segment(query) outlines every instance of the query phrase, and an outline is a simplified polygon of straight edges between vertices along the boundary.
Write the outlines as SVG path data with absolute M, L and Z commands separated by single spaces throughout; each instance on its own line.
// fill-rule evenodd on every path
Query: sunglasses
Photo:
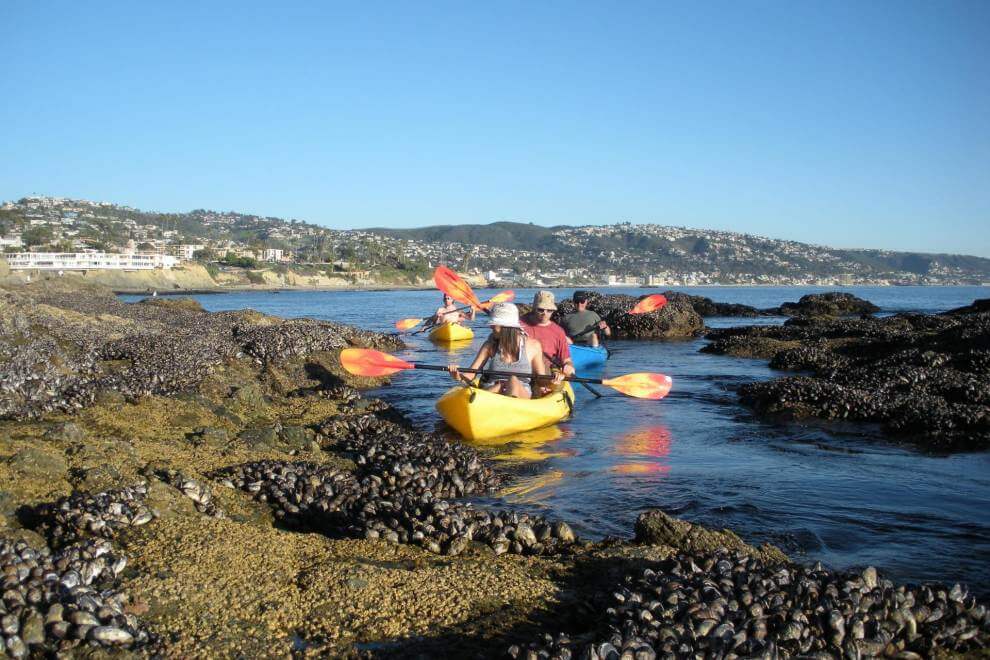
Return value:
M 552 313 L 556 310 L 539 308 L 536 310 L 541 313 Z

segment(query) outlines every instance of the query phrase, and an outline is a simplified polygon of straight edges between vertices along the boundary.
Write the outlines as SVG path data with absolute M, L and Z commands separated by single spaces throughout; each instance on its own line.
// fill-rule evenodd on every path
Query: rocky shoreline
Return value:
M 843 573 L 792 564 L 774 547 L 751 548 L 729 531 L 710 531 L 653 511 L 640 517 L 634 541 L 582 542 L 565 522 L 480 506 L 471 497 L 497 492 L 510 478 L 478 451 L 413 428 L 384 402 L 362 398 L 357 388 L 372 385 L 344 375 L 336 359 L 340 348 L 355 345 L 394 350 L 398 339 L 329 322 L 281 320 L 252 312 L 206 313 L 193 301 L 159 299 L 124 305 L 105 290 L 45 286 L 0 290 L 0 571 L 3 575 L 0 634 L 6 655 L 90 654 L 100 649 L 176 657 L 318 655 L 376 657 L 650 657 L 696 653 L 767 656 L 800 654 L 920 656 L 985 648 L 990 640 L 990 614 L 961 588 L 895 586 L 873 572 Z

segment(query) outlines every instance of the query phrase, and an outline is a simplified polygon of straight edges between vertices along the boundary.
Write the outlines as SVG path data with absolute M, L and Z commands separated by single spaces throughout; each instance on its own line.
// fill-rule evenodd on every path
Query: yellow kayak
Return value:
M 458 323 L 445 323 L 438 326 L 430 332 L 429 337 L 431 340 L 439 342 L 448 342 L 469 340 L 473 338 L 474 334 L 471 329 Z
M 531 430 L 559 422 L 569 416 L 573 410 L 574 392 L 566 381 L 562 390 L 538 399 L 519 399 L 498 394 L 471 386 L 455 386 L 443 395 L 436 403 L 436 408 L 447 423 L 467 439 L 474 440 L 493 438 Z

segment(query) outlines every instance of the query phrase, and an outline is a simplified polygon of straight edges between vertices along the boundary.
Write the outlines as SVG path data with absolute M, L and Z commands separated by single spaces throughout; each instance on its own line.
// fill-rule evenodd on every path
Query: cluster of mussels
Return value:
M 343 405 L 351 405 L 360 400 L 361 396 L 357 390 L 347 385 L 340 384 L 327 387 L 319 387 L 311 389 L 297 389 L 288 394 L 292 397 L 301 397 L 314 396 L 333 400 L 337 401 Z
M 114 555 L 109 543 L 101 538 L 69 545 L 53 555 L 49 548 L 35 549 L 23 542 L 11 543 L 0 539 L 0 567 L 3 595 L 0 605 L 0 631 L 5 652 L 14 659 L 36 654 L 68 651 L 84 644 L 113 647 L 132 647 L 146 644 L 151 640 L 134 615 L 126 612 L 127 596 L 112 586 L 126 564 L 125 558 Z
M 440 436 L 415 430 L 377 414 L 366 413 L 327 420 L 318 429 L 317 438 L 325 448 L 331 448 L 352 457 L 362 474 L 381 478 L 379 489 L 385 497 L 407 492 L 439 499 L 454 498 L 491 491 L 498 487 L 501 477 L 482 461 L 474 449 L 459 443 L 450 443 Z
M 358 340 L 353 335 L 360 332 L 337 323 L 326 321 L 317 322 L 309 319 L 285 320 L 276 325 L 244 327 L 237 331 L 236 338 L 247 354 L 265 363 L 275 362 L 292 356 L 343 348 L 347 346 L 350 340 Z
M 150 394 L 169 395 L 194 387 L 220 363 L 246 354 L 263 363 L 323 350 L 337 349 L 352 344 L 394 349 L 401 345 L 397 338 L 324 321 L 309 320 L 275 321 L 260 326 L 252 312 L 207 312 L 180 301 L 164 301 L 145 304 L 124 304 L 110 295 L 82 292 L 73 295 L 37 294 L 32 297 L 21 293 L 0 292 L 0 303 L 5 309 L 0 325 L 0 418 L 32 418 L 51 411 L 70 411 L 92 403 L 99 391 L 112 390 L 130 398 Z
M 912 435 L 934 449 L 978 449 L 990 446 L 990 310 L 938 315 L 905 314 L 883 318 L 845 319 L 794 319 L 778 327 L 742 327 L 714 331 L 706 337 L 714 342 L 703 350 L 716 353 L 734 352 L 747 343 L 755 345 L 772 341 L 801 342 L 801 347 L 776 350 L 769 363 L 775 368 L 810 371 L 811 376 L 797 376 L 746 385 L 739 390 L 742 401 L 765 413 L 788 412 L 830 419 L 844 419 L 880 422 L 890 431 Z
M 50 544 L 37 549 L 23 542 L 0 541 L 0 572 L 3 578 L 0 606 L 0 628 L 6 653 L 15 658 L 44 653 L 68 652 L 82 645 L 131 648 L 143 647 L 154 641 L 135 616 L 126 610 L 130 598 L 118 588 L 118 578 L 126 565 L 126 557 L 116 554 L 109 540 L 124 527 L 141 525 L 153 520 L 153 514 L 143 503 L 147 490 L 142 484 L 134 487 L 94 494 L 76 494 L 38 508 L 41 530 L 47 534 Z
M 213 500 L 212 491 L 208 485 L 198 480 L 189 477 L 180 471 L 169 469 L 157 471 L 156 475 L 163 481 L 173 486 L 191 500 L 197 510 L 202 514 L 217 518 L 222 518 L 226 515 Z
M 57 547 L 92 536 L 113 539 L 122 528 L 143 525 L 154 519 L 154 512 L 144 504 L 148 486 L 140 484 L 131 487 L 97 493 L 78 492 L 50 504 L 42 504 L 37 511 L 41 521 L 40 529 Z
M 884 656 L 908 660 L 931 656 L 933 650 L 960 651 L 986 647 L 990 642 L 990 611 L 957 585 L 952 588 L 895 586 L 870 567 L 861 572 L 833 572 L 819 565 L 767 564 L 744 553 L 723 550 L 697 556 L 678 554 L 654 568 L 629 576 L 614 594 L 605 630 L 594 640 L 576 644 L 567 635 L 546 635 L 542 641 L 508 649 L 511 657 L 603 660 L 702 657 L 724 658 L 759 657 L 854 658 Z
M 322 425 L 317 438 L 352 457 L 358 467 L 354 473 L 304 462 L 263 461 L 222 469 L 213 475 L 223 484 L 253 493 L 255 499 L 272 505 L 275 517 L 288 524 L 333 535 L 382 539 L 396 543 L 412 543 L 438 554 L 457 555 L 474 542 L 490 547 L 497 554 L 508 552 L 531 554 L 555 552 L 577 541 L 573 532 L 565 522 L 552 523 L 541 518 L 508 511 L 486 511 L 450 499 L 493 491 L 501 479 L 468 447 L 447 442 L 438 436 L 414 431 L 371 413 L 344 419 L 335 419 Z

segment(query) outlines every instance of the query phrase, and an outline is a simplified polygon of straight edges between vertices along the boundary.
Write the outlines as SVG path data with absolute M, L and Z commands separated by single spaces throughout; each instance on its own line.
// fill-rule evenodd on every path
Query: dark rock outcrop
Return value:
M 669 302 L 683 302 L 689 304 L 701 317 L 755 317 L 773 315 L 774 310 L 761 310 L 748 305 L 741 304 L 716 302 L 706 297 L 693 295 L 672 291 L 666 291 L 662 293 Z
M 850 293 L 836 292 L 828 292 L 820 294 L 809 294 L 801 297 L 797 303 L 784 303 L 777 310 L 780 315 L 791 316 L 849 316 L 865 314 L 871 314 L 881 311 L 879 307 Z
M 734 317 L 751 318 L 769 316 L 853 316 L 878 312 L 881 308 L 850 293 L 832 292 L 805 295 L 797 302 L 784 303 L 779 307 L 760 309 L 744 304 L 716 302 L 706 297 L 668 290 L 663 292 L 671 309 L 691 308 L 699 317 Z M 610 312 L 617 318 L 624 311 L 632 307 L 621 308 L 630 299 L 635 304 L 636 297 L 615 294 L 603 294 L 593 291 L 585 291 L 589 299 L 589 307 L 611 323 L 606 314 Z M 569 299 L 558 303 L 558 314 L 566 314 L 574 310 L 573 304 Z
M 948 311 L 946 314 L 950 315 L 967 314 L 983 312 L 990 312 L 990 298 L 983 299 L 977 299 L 970 305 Z
M 978 302 L 972 306 L 940 315 L 905 314 L 882 318 L 845 319 L 802 317 L 792 319 L 781 326 L 741 327 L 712 331 L 705 337 L 713 341 L 702 350 L 715 353 L 760 355 L 770 360 L 770 367 L 810 372 L 805 375 L 746 385 L 740 389 L 741 401 L 761 412 L 794 416 L 879 422 L 890 432 L 909 437 L 935 452 L 990 448 L 990 313 Z
M 635 524 L 635 542 L 642 544 L 665 545 L 686 552 L 709 552 L 722 548 L 746 553 L 770 562 L 788 562 L 787 556 L 777 548 L 767 543 L 757 549 L 746 544 L 735 534 L 729 530 L 711 530 L 684 520 L 676 519 L 657 509 L 653 509 L 639 515 Z
M 620 294 L 601 294 L 590 292 L 589 309 L 596 312 L 608 323 L 612 330 L 612 339 L 679 339 L 699 336 L 704 330 L 704 321 L 688 301 L 678 299 L 669 302 L 658 311 L 634 315 L 628 313 L 641 298 Z M 552 320 L 559 321 L 564 314 L 572 313 L 576 309 L 570 300 L 558 301 L 558 309 Z

